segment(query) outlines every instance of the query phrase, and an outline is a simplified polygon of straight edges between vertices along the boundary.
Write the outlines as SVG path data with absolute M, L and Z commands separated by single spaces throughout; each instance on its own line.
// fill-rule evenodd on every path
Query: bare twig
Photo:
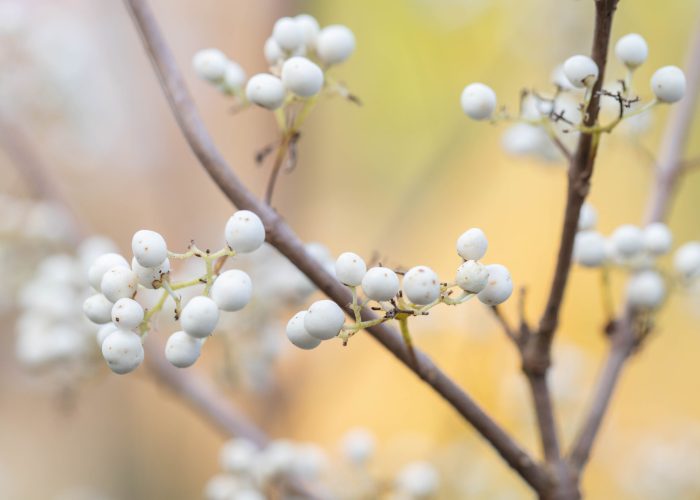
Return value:
M 681 159 L 686 146 L 700 87 L 700 24 L 695 30 L 686 66 L 687 93 L 682 102 L 676 105 L 664 134 L 656 174 L 656 179 L 649 197 L 644 222 L 648 223 L 665 220 L 670 208 L 671 197 L 676 187 L 682 167 Z M 634 315 L 630 305 L 625 304 L 621 317 L 614 324 L 609 353 L 596 387 L 591 405 L 580 431 L 572 447 L 569 460 L 579 472 L 584 468 L 589 458 L 594 443 L 625 363 L 637 346 L 638 340 L 634 328 Z
M 260 216 L 266 228 L 268 242 L 272 244 L 329 297 L 350 312 L 347 307 L 351 300 L 350 292 L 334 278 L 307 253 L 302 242 L 281 217 L 267 205 L 258 200 L 242 183 L 230 168 L 214 144 L 194 105 L 168 46 L 162 36 L 153 15 L 144 0 L 124 0 L 132 16 L 156 71 L 175 117 L 185 137 L 202 166 L 228 198 L 239 208 L 252 210 Z M 437 367 L 428 356 L 416 349 L 417 367 L 413 366 L 411 356 L 398 331 L 383 323 L 369 329 L 372 336 L 430 386 L 473 426 L 530 485 L 538 491 L 544 491 L 549 485 L 549 476 L 512 437 L 488 415 L 448 376 Z M 362 319 L 371 320 L 377 316 L 365 307 L 362 311 Z

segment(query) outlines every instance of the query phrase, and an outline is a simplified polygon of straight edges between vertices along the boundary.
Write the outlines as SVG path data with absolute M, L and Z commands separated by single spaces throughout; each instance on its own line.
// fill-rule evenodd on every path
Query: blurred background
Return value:
M 201 48 L 218 47 L 252 74 L 267 70 L 261 49 L 277 17 L 307 12 L 324 24 L 344 23 L 356 33 L 357 51 L 334 75 L 364 102 L 361 108 L 341 99 L 323 100 L 303 127 L 297 169 L 280 177 L 274 205 L 307 242 L 322 242 L 333 256 L 348 250 L 393 266 L 429 265 L 441 276 L 451 276 L 459 263 L 453 247 L 457 236 L 470 227 L 482 227 L 491 242 L 485 261 L 509 266 L 517 287 L 528 287 L 526 311 L 533 322 L 542 310 L 554 263 L 564 201 L 565 171 L 561 163 L 511 157 L 500 147 L 504 127 L 469 121 L 460 110 L 459 96 L 464 84 L 477 80 L 492 85 L 502 103 L 515 111 L 521 88 L 551 89 L 550 72 L 569 55 L 590 50 L 593 0 L 433 0 L 215 1 L 153 0 L 151 4 L 212 135 L 237 172 L 259 196 L 263 192 L 270 165 L 256 166 L 254 155 L 277 137 L 273 114 L 256 108 L 234 113 L 232 101 L 193 75 L 190 58 Z M 20 130 L 49 170 L 49 183 L 64 197 L 88 233 L 105 235 L 127 253 L 133 232 L 143 227 L 159 231 L 173 249 L 184 249 L 191 239 L 217 249 L 223 242 L 223 225 L 234 210 L 196 161 L 179 132 L 122 2 L 102 0 L 1 0 L 0 5 L 0 109 L 5 153 L 12 148 L 12 131 Z M 101 362 L 76 376 L 27 369 L 17 361 L 15 341 L 16 304 L 12 299 L 48 250 L 73 251 L 71 238 L 44 243 L 39 233 L 28 239 L 1 215 L 3 302 L 0 342 L 0 499 L 199 499 L 207 480 L 219 471 L 218 454 L 225 437 L 154 380 L 145 368 L 119 378 Z M 317 443 L 333 456 L 346 430 L 364 426 L 377 437 L 377 452 L 371 466 L 376 476 L 392 478 L 405 463 L 421 459 L 435 464 L 441 474 L 441 498 L 529 498 L 529 492 L 467 424 L 365 333 L 354 337 L 346 349 L 331 341 L 310 352 L 297 350 L 286 341 L 283 325 L 294 310 L 288 309 L 265 325 L 272 362 L 252 364 L 236 319 L 208 345 L 194 370 L 210 378 L 272 436 Z M 675 294 L 658 317 L 658 333 L 628 365 L 582 485 L 589 498 L 699 498 L 700 442 L 699 294 Z M 485 307 L 475 301 L 457 308 L 443 308 L 415 321 L 416 342 L 533 452 L 539 453 L 533 419 L 515 352 Z M 555 351 L 553 388 L 565 442 L 570 442 L 606 348 L 598 273 L 574 268 Z M 669 109 L 659 108 L 642 134 L 619 133 L 603 139 L 590 199 L 599 211 L 599 227 L 604 234 L 623 223 L 640 223 L 655 153 Z M 700 7 L 694 0 L 621 1 L 612 38 L 638 31 L 650 42 L 650 57 L 635 77 L 642 97 L 649 98 L 647 80 L 656 68 L 669 64 L 682 65 Z M 700 175 L 688 174 L 674 204 L 670 224 L 677 242 L 699 239 Z M 38 199 L 9 153 L 0 155 L 0 192 L 29 210 Z M 700 135 L 694 126 L 687 157 L 700 156 Z M 608 75 L 611 80 L 624 75 L 621 65 L 612 59 Z M 615 298 L 620 297 L 625 278 L 613 276 Z M 514 320 L 518 300 L 510 300 L 503 309 Z M 152 333 L 164 341 L 168 331 Z

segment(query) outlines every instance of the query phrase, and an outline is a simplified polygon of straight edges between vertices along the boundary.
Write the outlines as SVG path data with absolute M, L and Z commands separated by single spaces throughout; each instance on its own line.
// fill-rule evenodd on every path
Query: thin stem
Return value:
M 413 363 L 417 368 L 418 361 L 414 349 L 411 335 L 408 326 L 408 317 L 403 317 L 399 319 L 400 331 L 407 348 L 408 349 Z
M 177 122 L 201 165 L 224 193 L 236 206 L 253 211 L 262 219 L 266 229 L 268 242 L 274 246 L 331 299 L 346 309 L 351 300 L 350 293 L 309 254 L 300 239 L 275 211 L 257 199 L 241 182 L 231 169 L 214 144 L 193 103 L 167 44 L 161 34 L 154 17 L 144 0 L 125 0 L 126 5 L 141 36 Z M 418 349 L 413 350 L 419 363 L 414 367 L 410 353 L 399 333 L 385 324 L 379 324 L 369 329 L 370 334 L 399 360 L 430 386 L 485 438 L 514 470 L 537 491 L 543 491 L 549 486 L 549 477 L 546 471 L 455 382 L 434 364 L 432 360 Z M 365 306 L 362 310 L 362 317 L 370 320 L 377 316 Z
M 527 376 L 532 396 L 537 419 L 543 453 L 548 463 L 553 464 L 559 461 L 560 457 L 560 451 L 557 434 L 557 430 L 553 414 L 552 403 L 545 376 L 538 374 L 533 374 Z

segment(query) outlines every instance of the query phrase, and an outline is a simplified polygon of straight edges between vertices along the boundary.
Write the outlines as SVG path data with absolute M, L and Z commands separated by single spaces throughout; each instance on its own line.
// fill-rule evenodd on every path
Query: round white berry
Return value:
M 246 96 L 249 101 L 257 105 L 273 111 L 283 105 L 285 97 L 285 89 L 281 80 L 277 77 L 273 75 L 265 73 L 260 73 L 251 77 L 246 86 Z
M 483 303 L 492 306 L 498 305 L 508 299 L 512 293 L 513 289 L 513 285 L 510 273 L 506 267 L 498 264 L 494 264 L 486 266 L 489 276 L 487 286 L 476 296 Z
M 96 338 L 97 344 L 101 347 L 103 343 L 107 336 L 119 329 L 115 324 L 111 322 L 106 324 L 102 325 L 96 333 Z
M 127 267 L 116 267 L 107 271 L 102 278 L 100 288 L 105 297 L 111 302 L 115 302 L 122 298 L 132 298 L 137 291 L 138 279 L 135 273 Z
M 212 286 L 210 292 L 211 299 L 215 302 L 219 309 L 226 311 L 237 311 L 243 309 L 249 302 L 252 296 L 252 282 L 248 274 L 240 270 L 235 269 L 226 271 L 217 277 Z
M 465 260 L 480 260 L 485 254 L 488 247 L 488 241 L 483 231 L 478 228 L 471 228 L 462 234 L 458 239 L 456 245 L 457 253 Z
M 611 235 L 610 240 L 617 255 L 623 259 L 632 257 L 641 252 L 644 244 L 642 230 L 638 227 L 630 224 L 626 224 L 618 227 Z
M 591 87 L 597 81 L 599 74 L 599 70 L 597 65 L 590 57 L 583 55 L 575 55 L 566 60 L 563 66 L 564 74 L 571 84 L 578 88 Z
M 663 255 L 668 253 L 671 249 L 673 240 L 671 232 L 667 225 L 661 222 L 658 222 L 647 225 L 643 230 L 643 242 L 645 250 L 653 255 Z
M 118 329 L 107 336 L 102 344 L 102 352 L 103 356 L 111 370 L 118 374 L 125 374 L 130 372 L 137 368 L 142 362 L 144 357 L 144 352 L 141 339 L 137 334 L 129 330 Z
M 360 465 L 365 463 L 371 458 L 375 451 L 376 446 L 374 436 L 368 430 L 361 428 L 355 428 L 347 432 L 342 439 L 341 446 L 343 454 L 347 459 L 353 463 Z
M 111 319 L 113 323 L 121 328 L 130 330 L 134 329 L 140 325 L 144 318 L 144 309 L 139 303 L 132 299 L 128 298 L 122 298 L 115 303 L 111 311 Z
M 497 100 L 495 92 L 487 85 L 480 83 L 473 83 L 468 85 L 463 89 L 460 100 L 463 111 L 466 115 L 475 120 L 482 120 L 489 119 L 493 114 L 496 108 Z
M 308 14 L 301 14 L 294 17 L 295 20 L 300 27 L 303 34 L 303 40 L 305 45 L 310 49 L 315 49 L 316 38 L 320 31 L 320 27 L 318 21 L 312 16 Z
M 103 294 L 95 294 L 86 299 L 83 304 L 83 311 L 86 317 L 91 321 L 97 324 L 103 324 L 111 322 L 111 312 L 113 305 Z
M 132 271 L 136 274 L 139 284 L 147 288 L 152 289 L 161 283 L 163 276 L 167 274 L 170 270 L 170 262 L 167 258 L 157 267 L 142 267 L 134 257 L 131 264 Z
M 677 249 L 674 256 L 674 268 L 679 275 L 685 280 L 691 280 L 700 276 L 700 242 L 688 242 Z
M 585 230 L 577 233 L 574 241 L 573 260 L 584 267 L 597 267 L 603 264 L 607 258 L 606 240 L 601 234 L 596 231 L 590 230 Z
M 651 309 L 656 308 L 661 305 L 666 295 L 666 286 L 662 277 L 657 271 L 651 270 L 646 270 L 633 275 L 630 279 L 627 286 L 627 299 L 631 306 L 635 308 Z
M 306 329 L 304 319 L 308 311 L 300 311 L 291 318 L 287 324 L 286 329 L 286 335 L 292 344 L 302 349 L 309 350 L 316 348 L 321 342 L 321 340 L 310 335 Z
M 223 83 L 226 90 L 230 92 L 236 92 L 242 88 L 246 80 L 246 74 L 242 67 L 237 62 L 229 61 L 226 67 L 223 79 Z
M 316 51 L 321 61 L 326 65 L 337 64 L 347 60 L 353 52 L 355 48 L 355 37 L 352 31 L 344 25 L 329 25 L 321 30 L 316 39 Z
M 579 218 L 578 230 L 581 231 L 593 230 L 597 224 L 598 218 L 597 211 L 590 203 L 586 202 L 581 207 Z
M 209 336 L 215 329 L 219 319 L 219 310 L 215 302 L 207 296 L 195 296 L 185 306 L 182 311 L 180 317 L 181 324 L 184 331 L 193 337 L 202 338 Z
M 246 210 L 241 210 L 234 213 L 229 219 L 225 227 L 225 238 L 228 246 L 238 253 L 250 253 L 259 248 L 263 243 L 265 239 L 265 228 L 260 218 L 253 212 Z
M 314 302 L 304 316 L 304 327 L 309 335 L 320 340 L 327 340 L 336 337 L 340 332 L 345 320 L 345 315 L 343 311 L 335 302 L 326 299 Z
M 685 93 L 686 87 L 686 79 L 682 70 L 675 66 L 666 66 L 659 69 L 652 75 L 651 82 L 651 88 L 658 101 L 666 103 L 674 103 L 682 99 Z
M 400 285 L 399 279 L 394 271 L 385 267 L 375 267 L 368 270 L 362 280 L 362 288 L 367 297 L 376 301 L 388 301 L 395 297 L 399 291 Z
M 397 488 L 402 492 L 406 494 L 412 499 L 423 499 L 432 498 L 438 490 L 439 484 L 439 477 L 436 470 L 430 463 L 420 461 L 412 463 L 405 466 L 400 472 L 396 480 Z
M 146 267 L 157 267 L 161 265 L 167 257 L 167 246 L 165 240 L 159 233 L 148 230 L 139 230 L 134 235 L 132 239 L 132 249 L 134 257 L 141 266 Z
M 484 289 L 488 282 L 489 274 L 486 266 L 477 261 L 471 260 L 467 260 L 457 269 L 456 280 L 457 285 L 465 291 L 471 293 L 478 293 Z
M 224 53 L 217 49 L 211 48 L 200 50 L 194 55 L 192 63 L 195 73 L 202 79 L 212 82 L 219 82 L 224 76 L 228 60 Z
M 273 28 L 272 37 L 282 49 L 288 52 L 292 52 L 299 48 L 304 43 L 304 32 L 301 25 L 294 19 L 289 17 L 284 17 L 277 20 Z
M 128 268 L 129 264 L 123 256 L 115 253 L 107 253 L 98 257 L 90 267 L 88 271 L 88 280 L 90 284 L 95 290 L 100 291 L 100 287 L 103 276 L 109 270 L 116 267 L 123 267 Z
M 618 59 L 626 66 L 631 69 L 635 69 L 646 61 L 648 54 L 648 47 L 644 38 L 640 34 L 632 33 L 624 36 L 619 39 L 615 46 L 615 53 Z
M 249 474 L 255 466 L 260 450 L 258 446 L 250 440 L 242 438 L 235 438 L 226 442 L 223 446 L 220 453 L 219 458 L 221 469 L 232 474 Z
M 184 331 L 178 331 L 170 335 L 166 343 L 165 350 L 165 358 L 174 366 L 180 368 L 186 368 L 194 364 L 200 356 L 203 339 L 193 337 Z
M 359 286 L 361 283 L 367 271 L 366 264 L 360 256 L 351 252 L 345 252 L 338 257 L 335 264 L 335 274 L 338 280 L 344 284 L 350 286 Z
M 283 60 L 285 56 L 284 52 L 274 38 L 270 37 L 266 41 L 264 45 L 264 56 L 267 62 L 272 66 L 276 65 L 279 61 Z
M 404 275 L 403 282 L 403 291 L 408 300 L 417 305 L 425 305 L 434 302 L 440 295 L 440 282 L 436 273 L 431 269 L 425 266 L 417 266 L 412 268 Z
M 285 61 L 282 67 L 281 76 L 282 81 L 286 89 L 301 97 L 310 97 L 317 94 L 321 89 L 323 85 L 324 79 L 323 71 L 315 64 L 305 57 L 296 56 Z

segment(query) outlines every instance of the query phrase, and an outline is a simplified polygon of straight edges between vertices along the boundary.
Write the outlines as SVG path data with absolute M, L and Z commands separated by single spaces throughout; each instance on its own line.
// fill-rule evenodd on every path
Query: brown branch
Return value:
M 695 29 L 686 64 L 687 94 L 680 103 L 676 104 L 664 134 L 656 174 L 656 179 L 648 200 L 644 223 L 649 223 L 664 220 L 668 215 L 673 194 L 676 188 L 682 168 L 682 158 L 692 123 L 700 86 L 700 23 Z M 627 303 L 623 309 L 622 317 L 616 321 L 611 338 L 611 347 L 605 364 L 599 378 L 589 410 L 570 453 L 570 462 L 580 472 L 587 464 L 594 443 L 625 363 L 637 346 L 638 341 L 634 328 L 634 313 Z
M 224 194 L 239 208 L 252 210 L 260 216 L 266 228 L 267 240 L 283 254 L 330 298 L 350 312 L 347 307 L 351 300 L 349 291 L 334 278 L 307 253 L 302 242 L 281 217 L 267 205 L 258 200 L 242 183 L 230 168 L 210 137 L 185 86 L 182 76 L 149 8 L 144 0 L 125 0 L 126 5 L 137 27 L 172 110 L 182 132 L 200 163 Z M 415 350 L 419 366 L 413 367 L 410 354 L 398 332 L 385 323 L 369 329 L 370 334 L 399 360 L 430 386 L 476 429 L 500 454 L 509 465 L 515 470 L 537 491 L 543 491 L 549 485 L 549 476 L 512 437 L 508 434 L 448 376 L 443 372 L 421 351 Z M 370 320 L 375 317 L 373 312 L 365 308 L 362 312 L 363 319 Z

